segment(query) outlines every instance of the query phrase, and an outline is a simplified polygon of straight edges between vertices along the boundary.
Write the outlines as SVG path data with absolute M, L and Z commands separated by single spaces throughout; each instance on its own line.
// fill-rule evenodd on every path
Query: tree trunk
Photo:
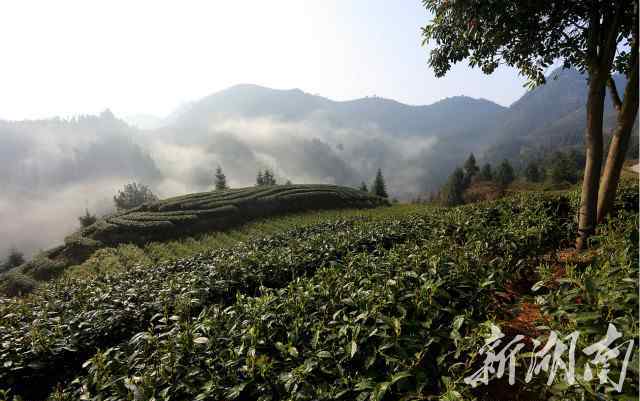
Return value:
M 614 201 L 622 168 L 628 148 L 629 141 L 635 121 L 638 110 L 638 83 L 637 47 L 636 46 L 629 78 L 626 87 L 623 100 L 618 111 L 617 122 L 610 146 L 598 195 L 597 222 L 601 223 L 610 212 Z M 612 92 L 615 90 L 613 85 Z
M 606 80 L 608 75 L 599 67 L 590 74 L 587 105 L 587 117 L 585 138 L 586 154 L 586 160 L 584 173 L 578 222 L 578 236 L 575 247 L 579 250 L 585 249 L 587 238 L 595 232 L 597 213 L 597 201 L 603 153 L 603 143 L 602 130 Z

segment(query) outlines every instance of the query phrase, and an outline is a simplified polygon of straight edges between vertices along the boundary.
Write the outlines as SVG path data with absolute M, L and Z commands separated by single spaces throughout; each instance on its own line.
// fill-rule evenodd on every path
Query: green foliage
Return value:
M 463 198 L 465 187 L 466 189 L 466 183 L 464 171 L 460 168 L 456 168 L 450 177 L 445 187 L 445 204 L 448 206 L 453 206 L 460 205 L 464 203 L 464 198 Z
M 133 182 L 124 186 L 123 190 L 118 191 L 118 194 L 113 199 L 117 210 L 128 210 L 136 207 L 148 202 L 153 202 L 159 200 L 146 185 L 140 184 Z
M 344 218 L 336 214 L 312 224 L 210 250 L 188 258 L 106 272 L 91 279 L 69 278 L 45 284 L 24 300 L 0 299 L 0 389 L 27 399 L 98 399 L 106 401 L 128 399 L 207 399 L 368 400 L 446 398 L 458 394 L 461 400 L 479 397 L 461 380 L 477 369 L 479 347 L 484 344 L 487 325 L 495 319 L 497 294 L 503 294 L 521 275 L 530 275 L 543 256 L 573 236 L 578 193 L 568 198 L 538 194 L 518 194 L 489 204 L 447 208 L 394 206 Z M 546 323 L 564 333 L 575 328 L 589 332 L 587 340 L 599 339 L 604 322 L 613 321 L 626 337 L 637 339 L 638 185 L 621 191 L 616 205 L 617 217 L 602 228 L 602 236 L 594 238 L 602 252 L 587 269 L 567 267 L 567 279 L 553 284 L 553 271 L 541 274 L 542 283 L 534 286 L 551 321 Z M 579 387 L 549 390 L 543 383 L 532 382 L 532 390 L 546 400 L 553 390 L 559 399 L 581 399 Z M 140 248 L 123 247 L 109 254 L 116 259 L 138 258 Z M 629 394 L 637 393 L 637 369 L 629 369 L 626 386 Z M 597 396 L 585 393 L 586 400 L 606 397 L 596 385 Z
M 273 172 L 269 169 L 265 169 L 264 172 L 260 171 L 258 173 L 256 180 L 256 185 L 261 186 L 272 186 L 277 184 Z
M 499 166 L 497 171 L 495 175 L 495 178 L 498 183 L 504 187 L 508 186 L 512 182 L 514 181 L 515 177 L 515 173 L 509 161 L 505 159 Z
M 284 186 L 266 185 L 266 186 L 232 189 L 186 195 L 145 204 L 104 218 L 66 238 L 65 245 L 55 252 L 46 251 L 28 264 L 21 272 L 37 279 L 48 279 L 61 273 L 66 267 L 80 265 L 98 249 L 108 247 L 116 247 L 128 243 L 142 246 L 151 241 L 164 241 L 196 235 L 206 232 L 225 230 L 259 218 L 309 210 L 346 209 L 370 208 L 389 204 L 388 201 L 354 189 L 330 185 L 294 185 Z M 128 264 L 116 261 L 107 263 L 107 270 L 129 268 Z M 160 254 L 168 252 L 163 249 L 149 255 L 157 261 L 163 260 Z M 164 256 L 177 254 L 180 252 L 169 252 Z M 190 251 L 185 249 L 185 255 L 191 255 Z M 98 268 L 94 262 L 92 268 Z
M 434 69 L 436 76 L 443 76 L 453 65 L 466 59 L 472 67 L 478 66 L 484 73 L 490 74 L 500 65 L 505 64 L 517 68 L 521 74 L 529 79 L 531 86 L 545 83 L 544 70 L 556 60 L 562 60 L 564 67 L 574 67 L 581 71 L 591 70 L 595 62 L 605 66 L 611 65 L 613 56 L 607 53 L 622 43 L 632 43 L 632 29 L 637 23 L 635 7 L 631 1 L 607 1 L 593 2 L 584 0 L 555 2 L 551 1 L 525 2 L 506 0 L 499 0 L 488 3 L 483 0 L 453 1 L 444 0 L 423 0 L 423 3 L 434 17 L 423 29 L 424 43 L 433 43 L 429 58 L 429 65 Z M 621 62 L 612 65 L 614 71 L 622 72 L 630 57 L 628 46 L 619 56 Z M 603 73 L 610 74 L 608 69 Z
M 78 217 L 78 219 L 80 223 L 81 228 L 85 228 L 93 224 L 97 221 L 97 217 L 94 215 L 89 213 L 88 209 L 85 209 L 85 215 Z
M 20 269 L 22 273 L 36 280 L 44 281 L 45 280 L 49 280 L 61 274 L 66 266 L 62 263 L 51 259 L 43 255 L 38 255 Z
M 542 181 L 543 177 L 543 173 L 540 169 L 538 165 L 535 161 L 530 161 L 527 165 L 524 172 L 524 175 L 527 181 L 532 182 L 538 182 Z
M 223 190 L 228 189 L 228 187 L 225 174 L 223 172 L 220 166 L 217 166 L 215 173 L 214 182 L 215 191 L 216 190 Z
M 483 180 L 488 181 L 492 181 L 494 177 L 493 176 L 493 172 L 492 167 L 490 163 L 485 163 L 482 168 L 480 172 L 480 179 Z
M 17 248 L 13 247 L 9 249 L 8 255 L 6 260 L 0 267 L 0 272 L 7 271 L 17 267 L 25 263 L 24 256 Z
M 360 191 L 367 192 L 369 191 L 367 186 L 365 182 L 363 181 L 362 181 L 360 186 L 359 189 Z
M 550 162 L 550 174 L 552 182 L 556 184 L 567 182 L 573 184 L 575 184 L 578 180 L 578 172 L 580 168 L 580 161 L 576 153 L 567 153 L 558 152 L 554 153 Z
M 464 167 L 465 179 L 470 183 L 472 179 L 479 171 L 479 169 L 476 163 L 476 161 L 475 157 L 472 152 L 468 158 L 465 162 Z
M 378 169 L 376 176 L 372 185 L 371 192 L 375 195 L 383 198 L 387 198 L 388 196 L 386 189 L 386 186 L 384 178 L 382 174 L 381 169 Z
M 18 272 L 12 272 L 0 276 L 0 291 L 8 296 L 19 296 L 30 293 L 35 289 L 37 285 L 36 281 L 32 278 Z
M 89 280 L 71 279 L 45 284 L 27 300 L 4 300 L 0 305 L 0 336 L 8 342 L 0 356 L 0 383 L 28 399 L 41 399 L 54 390 L 59 397 L 80 398 L 80 392 L 106 400 L 136 398 L 207 399 L 277 397 L 292 399 L 327 399 L 342 394 L 343 399 L 390 397 L 394 399 L 413 393 L 438 393 L 443 387 L 440 377 L 447 374 L 463 332 L 488 316 L 492 293 L 528 257 L 556 244 L 568 230 L 556 212 L 557 201 L 532 196 L 497 202 L 493 210 L 474 207 L 445 209 L 421 208 L 418 213 L 398 216 L 383 210 L 378 218 L 335 219 L 205 253 L 191 258 L 149 266 L 135 266 Z

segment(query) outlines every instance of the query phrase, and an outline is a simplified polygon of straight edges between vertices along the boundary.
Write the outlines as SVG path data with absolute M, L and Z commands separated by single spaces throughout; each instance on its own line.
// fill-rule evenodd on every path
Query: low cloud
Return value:
M 215 166 L 222 166 L 231 187 L 254 186 L 257 171 L 268 168 L 274 171 L 279 182 L 290 180 L 295 183 L 327 183 L 356 186 L 362 181 L 370 184 L 378 168 L 383 169 L 391 195 L 406 198 L 439 185 L 439 178 L 430 176 L 428 171 L 439 156 L 432 151 L 438 142 L 434 137 L 388 134 L 372 123 L 345 127 L 333 124 L 321 115 L 312 115 L 300 121 L 287 121 L 271 118 L 219 118 L 208 125 L 184 130 L 177 126 L 150 131 L 138 131 L 107 113 L 100 116 L 92 116 L 69 120 L 52 120 L 17 122 L 0 122 L 0 185 L 5 189 L 0 195 L 0 219 L 4 222 L 0 231 L 0 256 L 13 245 L 29 255 L 62 242 L 64 237 L 79 227 L 77 218 L 87 207 L 92 213 L 103 214 L 112 211 L 112 197 L 126 182 L 137 181 L 147 184 L 161 197 L 212 189 Z

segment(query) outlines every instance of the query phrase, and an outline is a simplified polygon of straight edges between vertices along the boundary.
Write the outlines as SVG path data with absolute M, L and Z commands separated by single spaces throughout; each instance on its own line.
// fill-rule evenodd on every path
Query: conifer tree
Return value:
M 542 175 L 540 169 L 535 161 L 530 161 L 526 167 L 524 173 L 526 180 L 530 182 L 540 182 L 542 178 Z
M 491 164 L 487 163 L 485 164 L 484 164 L 480 172 L 480 178 L 483 180 L 488 181 L 492 181 L 494 177 L 493 176 L 493 172 Z
M 368 192 L 368 188 L 365 182 L 363 181 L 362 180 L 361 185 L 360 184 L 359 190 L 366 192 Z
M 387 198 L 388 196 L 386 189 L 386 186 L 384 178 L 382 174 L 381 169 L 378 169 L 371 191 L 374 194 L 381 197 Z
M 446 186 L 445 191 L 445 198 L 444 200 L 446 205 L 451 206 L 460 205 L 464 203 L 463 197 L 465 184 L 465 175 L 464 170 L 458 167 L 454 171 L 450 177 Z
M 228 189 L 228 186 L 226 181 L 226 177 L 222 170 L 220 166 L 217 166 L 215 173 L 214 186 L 215 184 L 215 190 L 223 190 Z
M 273 172 L 269 169 L 265 169 L 264 173 L 263 174 L 263 185 L 267 185 L 269 186 L 276 185 L 276 181 Z
M 258 171 L 258 173 L 256 179 L 256 184 L 257 186 L 261 186 L 265 185 L 264 178 L 262 171 Z
M 476 163 L 476 161 L 475 157 L 472 152 L 466 161 L 464 165 L 464 169 L 466 174 L 469 179 L 473 178 L 479 171 L 479 169 Z
M 496 175 L 496 179 L 499 184 L 505 187 L 509 185 L 515 178 L 515 174 L 513 168 L 509 162 L 506 158 L 500 165 L 497 171 Z

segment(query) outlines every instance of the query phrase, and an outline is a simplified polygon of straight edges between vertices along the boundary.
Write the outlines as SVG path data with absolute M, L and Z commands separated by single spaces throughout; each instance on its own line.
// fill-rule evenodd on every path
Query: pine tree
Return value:
M 215 184 L 215 190 L 223 190 L 228 189 L 227 183 L 226 181 L 226 177 L 222 170 L 220 166 L 217 166 L 215 173 L 214 186 Z
M 93 224 L 97 221 L 97 217 L 89 213 L 88 209 L 85 209 L 85 215 L 78 217 L 79 223 L 80 221 L 81 228 L 84 228 L 89 226 Z
M 466 161 L 464 165 L 464 169 L 467 176 L 470 178 L 474 177 L 479 171 L 479 169 L 476 163 L 476 161 L 475 157 L 472 152 Z
M 524 173 L 526 180 L 530 182 L 540 182 L 542 178 L 542 175 L 540 169 L 535 161 L 530 161 L 526 167 Z
M 480 172 L 480 178 L 483 180 L 488 181 L 492 181 L 493 179 L 493 172 L 491 164 L 487 163 L 485 163 Z
M 498 168 L 496 175 L 496 179 L 499 184 L 505 187 L 509 185 L 515 178 L 515 174 L 513 168 L 509 162 L 505 158 Z
M 276 181 L 273 172 L 269 169 L 265 169 L 264 173 L 263 174 L 263 185 L 266 185 L 271 186 L 276 185 Z
M 264 177 L 262 171 L 258 171 L 257 177 L 256 180 L 256 184 L 257 186 L 261 186 L 265 185 Z
M 464 170 L 458 167 L 454 171 L 450 177 L 446 186 L 445 191 L 445 198 L 444 200 L 446 205 L 451 206 L 460 205 L 464 203 L 463 195 L 464 193 L 465 179 L 465 175 Z
M 382 174 L 381 169 L 378 169 L 374 182 L 372 186 L 371 192 L 375 195 L 385 198 L 389 197 L 386 190 L 386 186 L 384 178 Z
M 365 182 L 363 181 L 362 181 L 360 186 L 359 189 L 361 191 L 368 192 L 368 188 Z

